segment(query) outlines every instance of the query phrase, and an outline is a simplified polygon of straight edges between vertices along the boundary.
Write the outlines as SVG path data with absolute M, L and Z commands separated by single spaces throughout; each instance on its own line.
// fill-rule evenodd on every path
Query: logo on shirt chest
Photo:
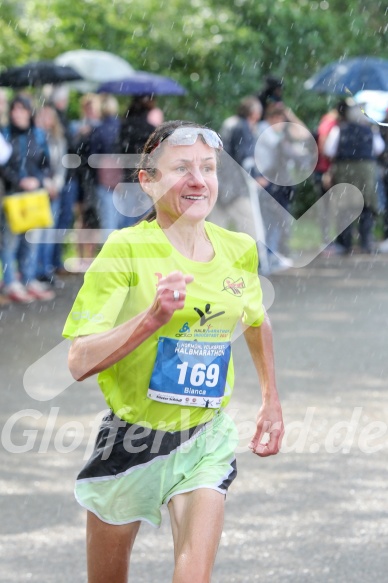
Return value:
M 234 280 L 230 277 L 226 277 L 228 278 L 225 278 L 223 284 L 224 286 L 222 291 L 226 291 L 232 295 L 239 297 L 243 296 L 243 290 L 246 288 L 245 283 L 242 277 L 241 276 L 238 280 Z
M 195 307 L 193 308 L 200 317 L 200 325 L 203 326 L 210 320 L 217 317 L 222 315 L 225 314 L 225 311 L 221 311 L 216 313 L 212 313 L 210 310 L 211 305 L 208 302 L 205 306 L 205 307 L 203 312 L 202 309 Z

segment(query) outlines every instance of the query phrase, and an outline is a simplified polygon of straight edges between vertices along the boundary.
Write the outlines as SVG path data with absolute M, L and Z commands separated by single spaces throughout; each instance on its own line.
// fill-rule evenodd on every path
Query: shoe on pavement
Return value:
M 11 302 L 10 298 L 6 296 L 1 293 L 0 294 L 0 308 L 10 304 Z
M 4 286 L 3 291 L 4 295 L 12 301 L 21 303 L 26 304 L 32 303 L 35 299 L 33 295 L 29 293 L 25 287 L 18 281 L 16 281 Z
M 66 276 L 71 275 L 71 271 L 70 273 L 64 266 L 62 266 L 54 269 L 55 274 L 59 276 Z
M 34 279 L 26 285 L 27 292 L 34 298 L 38 300 L 47 301 L 54 299 L 56 295 L 55 292 L 47 288 L 45 284 Z

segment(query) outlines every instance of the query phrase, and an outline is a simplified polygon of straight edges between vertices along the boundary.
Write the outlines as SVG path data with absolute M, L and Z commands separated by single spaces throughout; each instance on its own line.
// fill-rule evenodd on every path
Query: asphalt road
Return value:
M 253 368 L 241 337 L 234 342 L 237 382 L 229 410 L 238 426 L 241 436 L 238 457 L 239 474 L 228 495 L 225 525 L 213 577 L 213 583 L 268 581 L 275 583 L 359 583 L 387 580 L 388 502 L 387 426 L 388 328 L 388 257 L 355 256 L 351 258 L 317 259 L 304 269 L 293 269 L 270 277 L 276 297 L 269 311 L 274 330 L 278 382 L 287 430 L 280 455 L 260 460 L 246 449 L 260 398 Z M 1 467 L 0 582 L 85 583 L 84 512 L 74 501 L 72 492 L 75 475 L 88 454 L 104 403 L 94 379 L 72 384 L 66 369 L 66 344 L 61 341 L 62 326 L 81 281 L 80 276 L 68 276 L 54 303 L 27 306 L 13 305 L 2 310 L 0 322 L 1 423 L 2 427 Z M 167 512 L 163 512 L 164 520 L 160 531 L 143 525 L 134 548 L 131 580 L 137 583 L 169 583 L 172 571 L 172 543 Z

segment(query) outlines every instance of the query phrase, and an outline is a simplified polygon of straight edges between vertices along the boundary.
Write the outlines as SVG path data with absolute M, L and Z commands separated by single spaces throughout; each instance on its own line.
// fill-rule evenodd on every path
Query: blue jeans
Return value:
M 361 249 L 367 252 L 371 252 L 373 245 L 373 230 L 375 219 L 375 214 L 369 207 L 365 206 L 364 207 L 359 218 L 346 228 L 339 237 L 339 241 L 345 248 L 347 252 L 351 251 L 353 244 L 353 238 L 354 226 L 358 225 L 358 233 L 357 238 L 360 243 Z
M 114 203 L 114 197 L 113 190 L 100 185 L 96 186 L 97 202 L 97 211 L 101 229 L 116 230 L 120 228 L 122 219 L 122 214 L 117 209 Z
M 38 249 L 39 234 L 35 232 L 34 237 L 36 242 L 32 243 L 27 241 L 24 234 L 16 235 L 11 232 L 6 220 L 4 220 L 1 254 L 1 258 L 3 271 L 3 279 L 4 285 L 9 285 L 18 280 L 17 276 L 16 263 L 17 263 L 21 277 L 21 281 L 25 285 L 36 278 L 37 271 Z
M 150 205 L 150 201 L 144 194 L 137 183 L 126 185 L 125 191 L 119 189 L 115 191 L 100 185 L 96 186 L 97 202 L 97 210 L 101 229 L 114 230 L 121 229 L 135 224 L 147 213 Z
M 51 242 L 48 230 L 47 232 L 42 231 L 38 248 L 38 263 L 37 272 L 38 276 L 44 276 L 49 277 L 53 274 L 54 267 L 53 263 L 55 243 Z M 54 220 L 54 228 L 57 223 L 60 211 L 61 200 L 59 195 L 58 198 L 51 201 L 51 209 Z
M 265 244 L 272 253 L 277 253 L 287 254 L 287 243 L 288 237 L 287 226 L 283 224 L 280 214 L 276 212 L 276 207 L 270 204 L 270 200 L 267 196 L 260 198 L 260 202 L 266 234 L 266 239 Z M 290 205 L 290 201 L 292 197 L 292 189 L 287 186 L 278 186 L 271 183 L 264 188 L 284 209 L 288 210 Z
M 72 226 L 74 218 L 74 207 L 77 200 L 78 200 L 79 184 L 78 180 L 72 177 L 66 183 L 60 195 L 60 206 L 58 219 L 55 225 L 55 229 L 67 229 Z M 54 269 L 63 267 L 62 254 L 62 243 L 56 243 L 54 246 L 52 258 L 52 264 Z

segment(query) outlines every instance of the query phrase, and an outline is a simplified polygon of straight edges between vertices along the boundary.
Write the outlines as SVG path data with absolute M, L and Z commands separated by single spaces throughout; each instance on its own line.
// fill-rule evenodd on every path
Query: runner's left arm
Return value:
M 262 457 L 273 455 L 279 452 L 284 431 L 284 427 L 280 402 L 276 386 L 273 345 L 272 332 L 272 328 L 267 314 L 265 314 L 265 318 L 260 326 L 249 326 L 244 329 L 244 336 L 259 378 L 262 394 L 262 405 L 257 415 L 256 430 L 249 446 L 253 452 Z M 269 434 L 269 441 L 266 443 L 261 443 L 265 433 Z

